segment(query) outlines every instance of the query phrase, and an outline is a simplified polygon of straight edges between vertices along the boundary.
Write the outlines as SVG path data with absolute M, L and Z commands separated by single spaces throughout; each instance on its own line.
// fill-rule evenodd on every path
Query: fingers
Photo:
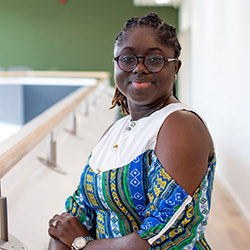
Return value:
M 71 214 L 65 212 L 60 215 L 56 214 L 49 222 L 49 226 L 48 233 L 52 238 L 57 239 L 70 248 L 75 238 L 82 235 L 82 228 L 83 226 L 81 222 Z
M 69 219 L 73 219 L 73 221 L 75 217 L 72 215 L 68 213 L 65 212 L 60 215 L 57 214 L 55 215 L 54 216 L 49 222 L 49 227 L 52 227 L 57 228 L 57 225 L 61 223 L 66 223 L 64 222 L 71 220 Z
M 58 239 L 58 234 L 57 229 L 53 227 L 49 227 L 48 232 L 48 233 L 50 237 Z
M 81 236 L 88 236 L 90 235 L 88 231 L 84 225 L 75 217 L 72 215 L 68 213 L 65 212 L 60 215 L 55 215 L 49 222 L 49 227 L 48 232 L 51 237 L 57 239 L 66 245 L 70 248 L 75 238 Z
M 55 215 L 54 216 L 49 222 L 49 226 L 51 227 L 55 227 L 55 223 L 56 225 L 60 220 L 59 219 L 60 215 L 57 214 Z M 57 221 L 57 223 L 54 222 Z
M 60 219 L 60 215 L 56 214 L 57 215 L 54 215 L 52 219 L 49 222 L 49 226 L 48 233 L 50 237 L 54 238 L 59 239 L 59 235 L 60 231 L 58 231 L 58 227 L 61 222 Z
M 56 228 L 59 221 L 60 220 L 54 220 L 52 224 L 53 227 Z

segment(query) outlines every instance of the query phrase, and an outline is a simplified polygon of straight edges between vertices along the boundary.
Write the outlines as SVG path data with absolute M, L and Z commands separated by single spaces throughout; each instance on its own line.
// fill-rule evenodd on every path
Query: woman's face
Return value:
M 167 62 L 161 71 L 156 73 L 152 73 L 147 70 L 143 64 L 142 59 L 139 59 L 139 63 L 135 69 L 131 72 L 124 72 L 118 67 L 117 62 L 114 62 L 114 76 L 117 87 L 128 99 L 129 108 L 135 107 L 136 105 L 153 106 L 167 98 L 172 96 L 172 92 L 175 80 L 175 74 L 177 74 L 180 66 L 180 61 Z M 157 33 L 151 27 L 138 27 L 127 31 L 125 40 L 115 45 L 114 56 L 116 57 L 124 53 L 133 54 L 137 56 L 145 56 L 151 54 L 160 54 L 167 58 L 175 58 L 174 48 L 169 48 L 158 41 Z

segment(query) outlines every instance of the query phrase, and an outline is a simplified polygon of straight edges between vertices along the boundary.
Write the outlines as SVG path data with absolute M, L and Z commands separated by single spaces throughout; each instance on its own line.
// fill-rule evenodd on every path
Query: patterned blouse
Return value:
M 216 160 L 214 155 L 212 160 L 208 164 L 207 172 L 200 185 L 192 197 L 185 192 L 165 170 L 155 154 L 154 147 L 156 143 L 157 134 L 162 123 L 168 115 L 177 110 L 184 110 L 195 111 L 184 105 L 179 103 L 169 105 L 147 117 L 141 119 L 135 124 L 131 124 L 129 116 L 118 120 L 99 142 L 93 151 L 83 171 L 79 185 L 75 193 L 66 200 L 66 211 L 77 217 L 97 239 L 120 237 L 136 231 L 144 239 L 151 245 L 150 249 L 211 249 L 206 241 L 204 234 L 210 210 L 211 198 Z M 142 127 L 143 131 L 141 136 Z

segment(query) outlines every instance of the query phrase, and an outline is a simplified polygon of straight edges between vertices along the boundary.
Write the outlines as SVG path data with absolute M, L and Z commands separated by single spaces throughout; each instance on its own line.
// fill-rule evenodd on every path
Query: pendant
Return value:
M 131 131 L 133 127 L 137 126 L 136 125 L 136 121 L 135 123 L 133 120 L 130 120 L 129 124 L 126 128 L 126 130 Z

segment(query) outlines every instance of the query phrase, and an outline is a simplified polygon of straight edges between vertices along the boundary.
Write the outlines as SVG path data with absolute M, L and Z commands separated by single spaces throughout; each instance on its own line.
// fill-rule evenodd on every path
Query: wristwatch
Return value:
M 82 249 L 86 246 L 88 242 L 93 241 L 93 238 L 89 236 L 85 237 L 79 237 L 75 238 L 71 248 L 73 250 L 80 250 Z

